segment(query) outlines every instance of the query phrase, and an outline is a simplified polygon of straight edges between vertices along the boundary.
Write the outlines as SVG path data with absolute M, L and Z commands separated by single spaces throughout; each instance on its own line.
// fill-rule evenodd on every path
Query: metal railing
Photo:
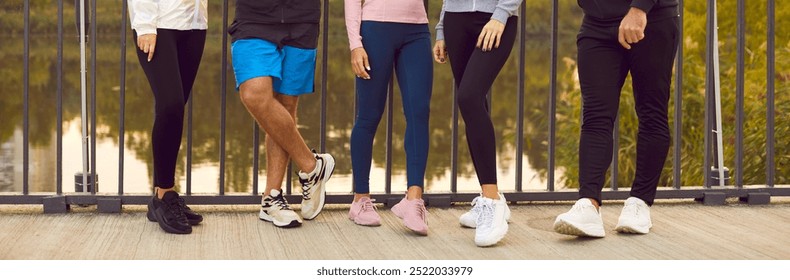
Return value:
M 131 195 L 124 192 L 124 147 L 125 97 L 126 91 L 127 1 L 122 1 L 120 48 L 120 132 L 118 138 L 119 153 L 118 170 L 118 195 L 96 194 L 96 187 L 89 192 L 64 193 L 62 176 L 63 64 L 63 1 L 58 1 L 57 72 L 57 185 L 55 194 L 29 194 L 29 86 L 30 0 L 24 0 L 24 42 L 23 181 L 21 194 L 0 194 L 0 204 L 44 204 L 46 212 L 63 212 L 72 204 L 99 204 L 99 210 L 108 212 L 119 211 L 122 204 L 146 204 L 149 195 Z M 768 0 L 767 11 L 768 24 L 767 65 L 766 179 L 764 186 L 745 187 L 743 182 L 744 68 L 745 16 L 744 0 L 737 0 L 737 51 L 735 147 L 736 152 L 734 185 L 714 188 L 715 183 L 706 175 L 703 187 L 683 188 L 679 179 L 674 180 L 674 188 L 658 190 L 657 198 L 677 198 L 714 199 L 722 203 L 724 197 L 759 197 L 763 203 L 766 196 L 790 196 L 790 188 L 774 186 L 774 142 L 775 116 L 774 101 L 775 48 L 774 44 L 775 10 L 774 0 Z M 552 0 L 549 106 L 548 112 L 548 160 L 546 192 L 526 192 L 522 190 L 522 157 L 516 156 L 515 192 L 507 193 L 508 200 L 515 201 L 575 200 L 577 192 L 555 191 L 557 83 L 559 0 Z M 229 5 L 227 0 L 222 5 L 223 26 L 220 97 L 219 186 L 217 195 L 192 195 L 192 154 L 186 152 L 186 200 L 193 204 L 256 204 L 260 202 L 258 179 L 253 177 L 251 193 L 225 195 L 225 144 L 227 61 L 228 41 L 227 30 Z M 470 201 L 478 193 L 459 193 L 457 188 L 459 123 L 457 102 L 453 99 L 450 181 L 450 193 L 426 193 L 426 201 L 433 206 Z M 522 4 L 519 14 L 517 117 L 516 154 L 522 156 L 524 138 L 524 115 L 526 54 L 526 29 L 527 5 Z M 674 97 L 673 170 L 674 178 L 680 178 L 682 121 L 683 48 L 679 47 L 677 55 Z M 321 80 L 320 151 L 326 150 L 327 85 L 329 2 L 323 1 Z M 90 170 L 96 170 L 96 43 L 97 23 L 90 26 L 91 61 L 90 100 Z M 706 125 L 704 167 L 712 166 L 715 144 L 709 138 L 714 137 L 714 112 L 709 111 L 715 104 L 714 71 L 708 71 L 706 97 Z M 386 181 L 384 194 L 373 194 L 374 198 L 384 201 L 401 198 L 402 194 L 391 194 L 392 158 L 393 87 L 391 83 L 387 111 Z M 604 199 L 623 199 L 628 197 L 628 192 L 617 188 L 618 156 L 614 156 L 611 170 L 612 186 L 602 194 Z M 258 126 L 253 124 L 253 172 L 259 173 L 260 138 Z M 193 103 L 190 97 L 187 107 L 186 150 L 192 150 L 192 121 Z M 351 201 L 352 194 L 328 194 L 326 203 L 347 203 Z M 292 191 L 290 165 L 285 190 L 288 199 L 297 203 L 302 199 Z M 709 59 L 719 59 L 712 56 L 715 45 L 710 43 L 714 37 L 715 24 L 708 24 L 709 41 L 707 51 Z M 90 21 L 96 23 L 96 0 L 91 0 Z M 715 10 L 709 7 L 709 20 L 715 19 Z M 708 6 L 715 7 L 715 0 L 708 0 Z M 681 7 L 680 25 L 684 22 Z M 706 167 L 703 174 L 709 175 L 710 170 Z M 682 27 L 678 38 L 683 38 Z

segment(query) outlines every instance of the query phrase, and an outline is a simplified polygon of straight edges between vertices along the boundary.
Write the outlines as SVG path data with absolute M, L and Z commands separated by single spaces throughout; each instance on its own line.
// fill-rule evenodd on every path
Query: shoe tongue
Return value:
M 174 191 L 169 191 L 165 193 L 162 198 L 163 201 L 167 201 L 174 200 L 178 198 L 178 193 Z
M 273 197 L 277 197 L 281 195 L 281 192 L 279 191 L 280 190 L 274 189 L 270 191 L 270 196 Z

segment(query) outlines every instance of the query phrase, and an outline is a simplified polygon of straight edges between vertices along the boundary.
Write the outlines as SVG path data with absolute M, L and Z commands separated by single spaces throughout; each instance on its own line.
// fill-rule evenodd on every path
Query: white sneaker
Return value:
M 261 209 L 259 214 L 259 218 L 265 221 L 272 222 L 275 226 L 288 228 L 293 227 L 299 227 L 302 223 L 302 219 L 292 210 L 279 190 L 272 190 L 269 195 L 264 197 L 261 205 Z
M 489 198 L 481 197 L 476 203 L 479 208 L 479 214 L 476 222 L 475 243 L 477 246 L 484 247 L 494 245 L 500 241 L 506 234 L 508 230 L 508 224 L 506 218 L 506 212 L 509 212 L 507 203 L 503 196 L 497 200 L 493 200 Z
M 618 220 L 618 223 L 615 230 L 622 233 L 626 233 L 647 234 L 652 226 L 650 215 L 650 207 L 641 199 L 634 197 L 630 197 L 624 202 L 624 207 Z
M 334 170 L 335 164 L 334 158 L 329 153 L 324 154 L 315 154 L 316 162 L 316 168 L 310 173 L 299 172 L 298 176 L 301 184 L 303 197 L 301 204 L 301 213 L 304 219 L 314 219 L 321 211 L 324 205 L 326 190 L 325 185 L 332 175 Z
M 471 228 L 476 228 L 477 224 L 477 219 L 480 212 L 480 208 L 478 202 L 482 197 L 482 193 L 481 195 L 474 198 L 472 202 L 472 209 L 469 211 L 461 215 L 459 219 L 461 226 Z M 504 208 L 506 209 L 505 216 L 509 223 L 511 214 L 509 208 Z M 498 193 L 501 199 L 506 199 L 502 193 Z
M 605 235 L 601 213 L 592 203 L 588 198 L 583 198 L 578 200 L 568 212 L 561 214 L 556 218 L 554 225 L 555 232 L 568 235 L 598 237 L 604 237 Z

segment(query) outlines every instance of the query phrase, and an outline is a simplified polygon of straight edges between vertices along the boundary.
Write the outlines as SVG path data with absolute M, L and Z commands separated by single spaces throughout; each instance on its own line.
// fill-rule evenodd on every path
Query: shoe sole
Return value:
M 330 154 L 328 158 L 332 160 L 326 160 L 326 166 L 332 167 L 330 172 L 328 176 L 321 180 L 319 191 L 320 192 L 319 199 L 319 205 L 318 210 L 315 214 L 307 216 L 303 213 L 303 218 L 307 220 L 311 220 L 318 216 L 321 212 L 325 203 L 325 194 L 326 196 L 325 188 L 326 182 L 330 179 L 333 174 L 335 167 L 335 162 L 333 157 Z
M 576 236 L 587 237 L 594 237 L 601 238 L 605 236 L 605 232 L 601 229 L 601 233 L 592 232 L 598 230 L 585 230 L 578 226 L 563 220 L 558 220 L 554 225 L 554 231 L 561 234 Z
M 165 220 L 155 214 L 156 216 L 156 220 L 160 227 L 161 228 L 165 231 L 169 233 L 178 234 L 189 234 L 192 232 L 192 228 L 190 227 L 189 226 L 188 230 L 182 230 L 184 231 L 175 228 L 161 221 Z
M 263 215 L 259 215 L 259 219 L 263 221 L 270 222 L 274 225 L 281 228 L 290 228 L 297 227 L 301 226 L 302 223 L 297 220 L 293 220 L 288 223 L 279 223 L 272 218 L 271 216 L 264 214 Z
M 418 235 L 423 236 L 427 236 L 428 234 L 427 230 L 423 232 L 424 231 L 415 230 L 410 228 L 404 224 L 404 226 L 412 232 Z M 400 208 L 393 207 L 391 210 L 396 216 L 397 217 L 402 220 L 403 218 L 402 213 L 401 213 L 397 210 Z
M 494 239 L 486 241 L 478 241 L 476 237 L 475 240 L 475 244 L 479 247 L 489 247 L 495 245 L 501 241 L 506 235 L 508 231 L 509 227 L 506 225 L 505 229 L 502 233 L 497 235 Z
M 356 225 L 371 227 L 376 227 L 381 226 L 381 223 L 373 224 L 369 224 L 359 223 L 355 221 L 354 220 L 354 219 L 349 217 L 349 220 L 353 221 Z
M 157 222 L 156 218 L 153 212 L 150 208 L 150 204 L 146 215 L 148 220 L 151 222 Z M 195 220 L 189 220 L 188 218 L 188 223 L 191 225 L 196 225 L 200 224 L 203 220 L 202 217 L 201 219 Z
M 634 227 L 622 225 L 618 225 L 615 229 L 616 231 L 620 233 L 635 234 L 645 234 L 649 233 L 649 228 L 645 230 L 646 229 L 641 229 L 637 227 Z

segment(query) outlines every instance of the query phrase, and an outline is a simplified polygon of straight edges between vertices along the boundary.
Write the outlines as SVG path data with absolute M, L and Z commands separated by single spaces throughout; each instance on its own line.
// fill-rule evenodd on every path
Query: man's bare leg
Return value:
M 265 140 L 267 167 L 266 173 L 267 177 L 266 182 L 266 186 L 263 196 L 269 195 L 272 189 L 281 189 L 281 187 L 289 161 L 289 154 L 280 146 L 279 146 L 267 132 Z M 298 97 L 279 94 L 275 93 L 276 98 L 285 108 L 289 112 L 291 117 L 296 124 L 296 114 L 298 101 Z
M 253 117 L 264 131 L 267 132 L 267 142 L 271 139 L 289 155 L 303 172 L 310 172 L 315 169 L 316 164 L 316 160 L 312 152 L 306 145 L 298 130 L 294 119 L 286 108 L 277 98 L 273 90 L 271 77 L 258 77 L 246 81 L 240 85 L 240 97 L 242 102 Z

